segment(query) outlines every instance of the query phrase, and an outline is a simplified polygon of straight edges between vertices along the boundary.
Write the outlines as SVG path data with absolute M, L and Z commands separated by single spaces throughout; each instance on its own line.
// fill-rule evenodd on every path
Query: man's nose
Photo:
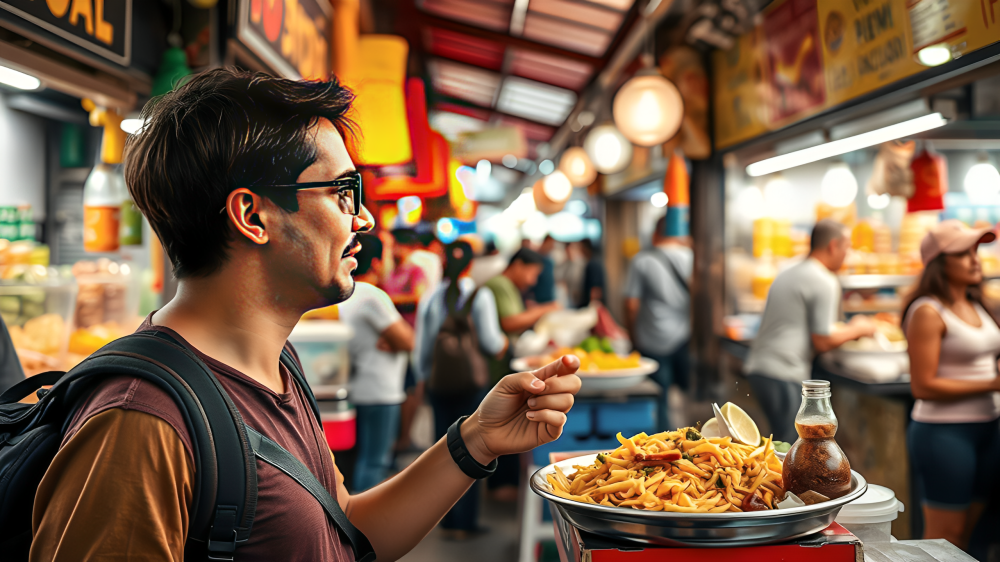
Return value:
M 360 212 L 355 218 L 353 225 L 353 232 L 370 232 L 375 226 L 375 220 L 367 208 L 362 204 Z

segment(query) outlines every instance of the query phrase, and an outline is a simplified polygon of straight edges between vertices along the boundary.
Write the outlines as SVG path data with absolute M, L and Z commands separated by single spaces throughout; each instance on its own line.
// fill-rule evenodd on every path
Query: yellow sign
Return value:
M 815 18 L 808 21 L 787 21 L 786 1 L 778 0 L 765 11 L 763 25 L 737 39 L 732 50 L 713 52 L 715 128 L 716 148 L 727 147 L 810 116 L 926 70 L 918 61 L 919 50 L 932 45 L 946 45 L 956 58 L 1000 41 L 1000 0 L 795 0 L 798 18 Z M 797 78 L 801 84 L 772 79 L 770 64 L 780 64 L 782 60 L 770 61 L 781 48 L 775 46 L 782 33 L 763 33 L 769 22 L 774 29 L 818 28 L 822 51 L 822 88 L 815 92 L 816 82 L 806 77 Z M 774 102 L 785 97 L 800 104 L 801 109 L 782 113 Z M 816 10 L 802 9 L 814 1 Z M 803 94 L 812 91 L 812 104 Z
M 818 14 L 822 43 L 828 107 L 836 105 L 918 72 L 926 68 L 918 63 L 911 52 L 910 26 L 905 0 L 818 0 Z
M 766 104 L 764 103 L 763 60 L 758 39 L 760 32 L 756 29 L 736 39 L 733 48 L 727 51 L 716 50 L 713 54 L 712 64 L 714 87 L 715 140 L 716 146 L 728 146 L 754 137 L 767 131 L 766 118 Z

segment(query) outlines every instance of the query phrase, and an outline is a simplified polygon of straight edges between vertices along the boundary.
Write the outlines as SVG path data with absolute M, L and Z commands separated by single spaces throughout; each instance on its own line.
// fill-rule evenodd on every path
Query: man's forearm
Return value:
M 505 333 L 517 333 L 522 332 L 533 327 L 542 316 L 552 309 L 545 306 L 539 306 L 514 315 L 505 317 L 500 320 L 501 327 Z
M 848 325 L 844 328 L 832 331 L 828 336 L 821 336 L 813 335 L 813 343 L 817 352 L 822 353 L 838 348 L 847 342 L 855 340 L 863 336 L 866 332 L 864 327 Z
M 451 457 L 444 437 L 397 476 L 365 492 L 351 497 L 346 510 L 348 517 L 372 542 L 380 562 L 396 560 L 409 551 L 427 535 L 447 512 L 471 486 L 473 479 L 465 475 Z M 474 452 L 481 464 L 493 461 Z

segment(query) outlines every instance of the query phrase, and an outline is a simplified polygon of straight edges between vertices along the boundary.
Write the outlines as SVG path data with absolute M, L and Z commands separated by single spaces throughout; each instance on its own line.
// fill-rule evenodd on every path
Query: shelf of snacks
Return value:
M 105 258 L 94 261 L 80 261 L 73 266 L 71 271 L 78 285 L 78 291 L 73 313 L 73 330 L 69 339 L 65 368 L 70 368 L 111 341 L 133 332 L 144 320 L 138 315 L 139 303 L 138 277 L 127 264 L 120 264 Z

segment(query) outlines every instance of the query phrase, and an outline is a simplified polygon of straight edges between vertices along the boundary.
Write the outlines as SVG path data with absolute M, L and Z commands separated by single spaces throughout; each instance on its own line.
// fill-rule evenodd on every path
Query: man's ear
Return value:
M 227 197 L 225 210 L 230 220 L 237 230 L 251 242 L 260 245 L 267 244 L 270 239 L 260 214 L 264 203 L 260 196 L 245 188 L 240 188 L 231 192 Z

